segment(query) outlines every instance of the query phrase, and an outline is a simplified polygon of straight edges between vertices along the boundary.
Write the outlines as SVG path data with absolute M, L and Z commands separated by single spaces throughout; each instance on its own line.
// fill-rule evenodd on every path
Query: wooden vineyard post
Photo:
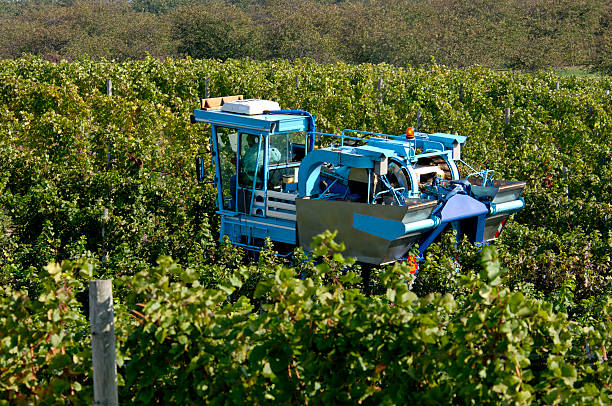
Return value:
M 299 74 L 296 74 L 296 102 L 295 107 L 296 111 L 298 109 L 300 97 L 299 92 L 300 82 L 300 78 Z
M 376 111 L 377 117 L 380 113 L 380 106 L 382 105 L 383 101 L 383 96 L 382 92 L 383 84 L 383 80 L 384 79 L 380 78 L 378 80 L 377 90 L 378 88 L 378 102 L 376 106 Z
M 118 406 L 118 397 L 116 365 L 114 318 L 112 290 L 112 280 L 96 280 L 89 283 L 89 297 L 93 372 L 94 394 L 94 405 Z
M 108 253 L 106 249 L 106 245 L 105 236 L 106 234 L 105 225 L 108 220 L 108 210 L 105 206 L 103 209 L 103 221 L 101 233 L 103 246 L 102 249 L 102 261 L 105 262 L 108 260 Z M 111 146 L 110 141 L 111 140 L 107 139 L 106 150 L 106 164 L 105 171 L 109 171 L 111 168 Z M 109 77 L 106 81 L 106 95 L 110 98 L 112 95 L 112 81 Z
M 510 124 L 511 114 L 511 110 L 510 108 L 506 108 L 504 112 L 504 121 L 506 126 L 508 126 Z
M 107 157 L 106 164 L 106 170 L 109 170 L 111 166 L 111 148 L 110 141 L 107 141 L 106 150 Z M 106 93 L 109 98 L 112 96 L 112 81 L 109 77 L 106 81 Z

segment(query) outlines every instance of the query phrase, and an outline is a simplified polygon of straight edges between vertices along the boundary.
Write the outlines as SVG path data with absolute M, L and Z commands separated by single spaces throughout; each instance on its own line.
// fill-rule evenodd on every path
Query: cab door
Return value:
M 237 211 L 241 213 L 248 214 L 263 215 L 263 211 L 258 213 L 258 212 L 251 210 L 256 199 L 256 195 L 262 196 L 264 194 L 266 159 L 267 158 L 265 136 L 262 134 L 257 134 L 241 131 L 238 133 L 239 147 L 236 183 L 236 193 Z M 261 193 L 256 192 L 261 190 Z
M 211 141 L 212 145 L 212 155 L 213 165 L 215 169 L 215 177 L 217 196 L 217 206 L 220 211 L 225 212 L 237 212 L 236 199 L 236 167 L 238 155 L 238 130 L 234 128 L 222 127 L 213 125 Z

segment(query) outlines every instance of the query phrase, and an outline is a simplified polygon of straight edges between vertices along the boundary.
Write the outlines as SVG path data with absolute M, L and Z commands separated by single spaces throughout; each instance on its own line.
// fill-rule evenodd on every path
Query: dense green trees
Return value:
M 172 34 L 177 44 L 177 50 L 179 54 L 196 58 L 206 58 L 213 57 L 222 59 L 246 57 L 251 57 L 261 59 L 265 55 L 259 27 L 255 25 L 248 14 L 232 5 L 216 4 L 202 4 L 194 3 L 176 9 L 172 12 L 170 17 Z
M 612 74 L 612 8 L 608 8 L 607 11 L 604 11 L 600 19 L 599 31 L 597 32 L 596 43 L 598 52 L 595 54 L 593 62 L 598 69 L 608 74 Z
M 74 60 L 86 55 L 123 60 L 130 58 L 143 58 L 148 54 L 157 57 L 164 57 L 176 51 L 169 39 L 169 33 L 165 24 L 160 24 L 154 15 L 136 12 L 126 3 L 77 1 L 68 5 L 59 3 L 29 3 L 20 7 L 14 6 L 12 13 L 6 13 L 0 17 L 0 41 L 2 49 L 0 57 L 5 58 L 15 57 L 25 53 L 39 54 L 52 61 L 64 59 Z
M 81 0 L 62 2 L 40 1 L 11 2 L 4 0 L 0 5 L 0 58 L 14 58 L 26 53 L 40 54 L 50 60 L 77 59 L 84 55 L 120 60 L 143 58 L 147 53 L 155 57 L 182 56 L 213 58 L 248 57 L 258 59 L 281 58 L 291 59 L 310 58 L 323 62 L 376 63 L 385 62 L 401 66 L 431 64 L 431 58 L 448 66 L 464 67 L 477 64 L 497 69 L 537 70 L 541 68 L 590 65 L 604 72 L 610 69 L 610 20 L 612 5 L 606 0 L 557 1 L 553 2 L 518 0 L 505 1 L 481 0 L 468 2 L 441 0 L 357 0 L 335 1 L 311 0 L 256 1 L 204 0 L 144 0 L 112 2 Z

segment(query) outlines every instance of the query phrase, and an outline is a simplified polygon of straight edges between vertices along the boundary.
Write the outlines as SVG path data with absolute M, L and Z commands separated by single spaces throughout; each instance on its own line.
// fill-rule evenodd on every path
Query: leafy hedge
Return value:
M 412 397 L 433 402 L 504 401 L 572 402 L 609 396 L 607 364 L 583 358 L 589 352 L 605 359 L 612 237 L 612 170 L 610 144 L 612 132 L 612 79 L 497 73 L 478 67 L 455 71 L 437 65 L 431 70 L 394 68 L 388 65 L 321 65 L 314 63 L 194 60 L 92 61 L 52 64 L 36 57 L 0 62 L 0 270 L 2 313 L 1 397 L 9 402 L 84 399 L 90 395 L 83 282 L 91 276 L 125 281 L 117 288 L 121 372 L 125 382 L 123 399 L 164 401 L 164 396 L 184 397 L 184 402 L 246 397 L 256 403 L 310 401 L 322 403 L 337 401 L 395 402 Z M 318 267 L 296 260 L 295 264 L 278 264 L 268 249 L 259 266 L 240 267 L 251 259 L 229 244 L 219 244 L 212 184 L 195 185 L 193 155 L 208 150 L 207 126 L 189 124 L 189 115 L 201 96 L 208 76 L 212 96 L 234 94 L 278 100 L 284 108 L 303 108 L 315 113 L 321 131 L 340 131 L 343 127 L 400 134 L 422 111 L 422 130 L 454 132 L 469 136 L 462 155 L 471 164 L 495 169 L 497 178 L 527 180 L 526 208 L 512 219 L 496 245 L 498 261 L 508 270 L 501 285 L 479 275 L 480 252 L 465 242 L 456 246 L 450 233 L 431 246 L 410 294 L 401 268 L 374 270 L 369 288 L 342 271 L 349 264 L 330 258 Z M 105 78 L 113 78 L 113 97 L 105 96 Z M 505 126 L 503 109 L 511 108 L 511 123 Z M 138 324 L 129 312 L 136 310 L 146 318 Z M 71 261 L 43 272 L 47 263 Z M 181 316 L 191 327 L 181 334 Z M 86 263 L 86 275 L 75 276 Z M 186 313 L 184 306 L 201 310 Z M 531 313 L 518 314 L 525 305 Z
M 115 281 L 115 289 L 124 293 L 116 308 L 121 402 L 139 404 L 210 404 L 247 403 L 253 404 L 338 403 L 401 404 L 412 401 L 441 404 L 478 403 L 608 404 L 612 369 L 605 356 L 611 342 L 609 319 L 612 301 L 601 308 L 603 320 L 593 326 L 569 321 L 566 313 L 555 311 L 551 303 L 508 288 L 508 273 L 500 265 L 495 249 L 487 246 L 480 257 L 480 268 L 463 272 L 452 294 L 434 293 L 419 297 L 407 288 L 412 275 L 404 264 L 382 270 L 375 279 L 383 294 L 364 295 L 352 262 L 339 253 L 344 249 L 327 234 L 316 240 L 318 260 L 301 264 L 310 276 L 300 278 L 296 270 L 274 262 L 268 250 L 258 263 L 223 272 L 214 288 L 207 285 L 203 275 L 161 256 L 157 265 Z M 48 266 L 43 277 L 49 292 L 33 303 L 25 295 L 1 290 L 2 328 L 11 334 L 2 340 L 1 398 L 12 403 L 58 403 L 91 401 L 91 370 L 84 320 L 75 307 L 79 288 L 91 275 L 90 264 L 65 262 Z M 266 274 L 254 290 L 241 290 L 257 274 Z M 37 323 L 17 324 L 19 317 L 35 319 Z
M 188 118 L 203 92 L 208 76 L 212 95 L 238 94 L 278 100 L 283 107 L 306 109 L 316 114 L 320 130 L 336 132 L 344 128 L 396 133 L 416 123 L 417 110 L 422 112 L 422 128 L 426 131 L 458 132 L 468 137 L 463 157 L 475 167 L 486 166 L 495 170 L 498 178 L 527 180 L 526 206 L 509 225 L 499 244 L 500 254 L 518 281 L 530 282 L 547 295 L 574 276 L 579 298 L 601 295 L 609 282 L 612 217 L 612 169 L 610 143 L 612 131 L 612 97 L 605 91 L 612 88 L 611 78 L 557 77 L 546 72 L 536 75 L 497 73 L 477 67 L 454 71 L 436 65 L 433 70 L 399 69 L 386 65 L 321 65 L 308 61 L 294 65 L 282 60 L 274 62 L 193 60 L 161 61 L 151 59 L 121 63 L 88 61 L 54 64 L 35 58 L 4 61 L 0 64 L 0 132 L 0 228 L 1 250 L 0 267 L 12 270 L 1 277 L 32 286 L 33 273 L 51 261 L 86 256 L 99 261 L 107 252 L 109 261 L 101 264 L 101 274 L 116 275 L 132 273 L 164 254 L 194 266 L 219 260 L 214 243 L 217 228 L 212 185 L 197 186 L 193 180 L 193 155 L 208 149 L 207 126 L 189 124 Z M 105 78 L 113 78 L 113 97 L 105 96 Z M 504 125 L 504 108 L 511 108 L 511 125 Z M 382 103 L 379 103 L 378 78 L 382 79 Z M 106 170 L 108 146 L 111 170 Z

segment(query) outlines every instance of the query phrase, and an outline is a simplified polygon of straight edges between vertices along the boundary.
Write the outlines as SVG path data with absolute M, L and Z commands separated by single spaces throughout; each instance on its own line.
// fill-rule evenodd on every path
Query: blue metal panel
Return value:
M 280 132 L 307 131 L 309 125 L 307 117 L 298 115 L 276 114 L 246 115 L 217 111 L 210 111 L 194 109 L 194 120 L 197 122 L 202 122 L 214 124 L 222 126 L 263 131 L 268 132 Z
M 355 147 L 354 152 L 368 156 L 375 157 L 389 157 L 394 155 L 394 152 L 388 148 L 383 148 L 375 146 L 369 145 L 364 145 L 366 146 Z
M 287 132 L 304 131 L 308 131 L 308 120 L 306 117 L 296 116 L 290 116 L 289 115 L 290 119 L 279 120 L 276 132 Z M 312 142 L 312 143 L 314 147 L 314 142 Z
M 408 145 L 406 141 L 401 142 L 401 141 L 390 140 L 378 139 L 368 139 L 368 145 L 386 149 L 391 150 L 398 156 L 404 158 L 410 158 L 414 156 L 414 149 Z
M 449 222 L 470 217 L 478 216 L 484 214 L 488 214 L 489 210 L 486 205 L 475 199 L 467 195 L 457 194 L 448 199 L 441 211 L 440 215 L 442 222 Z
M 446 156 L 445 160 L 452 160 L 452 152 L 450 151 L 445 151 L 437 150 L 433 152 L 429 152 L 418 154 L 416 155 L 416 159 L 428 157 L 432 157 L 439 156 L 444 158 Z
M 462 145 L 466 142 L 467 137 L 463 136 L 443 133 L 434 133 L 428 135 L 428 139 L 442 143 L 445 147 L 449 148 L 453 148 L 453 143 L 456 142 Z
M 244 237 L 250 244 L 254 238 L 264 239 L 267 237 L 274 241 L 290 244 L 297 244 L 297 239 L 295 222 L 269 218 L 262 218 L 256 217 L 239 215 L 241 216 L 222 216 L 221 227 L 221 241 L 224 235 L 228 236 L 232 242 L 240 243 L 241 237 Z
M 355 213 L 353 216 L 353 226 L 355 229 L 363 231 L 367 233 L 372 234 L 390 241 L 394 240 L 405 235 L 420 232 L 424 232 L 430 230 L 436 226 L 439 221 L 435 221 L 438 219 L 426 219 L 406 224 L 400 221 L 397 221 Z

